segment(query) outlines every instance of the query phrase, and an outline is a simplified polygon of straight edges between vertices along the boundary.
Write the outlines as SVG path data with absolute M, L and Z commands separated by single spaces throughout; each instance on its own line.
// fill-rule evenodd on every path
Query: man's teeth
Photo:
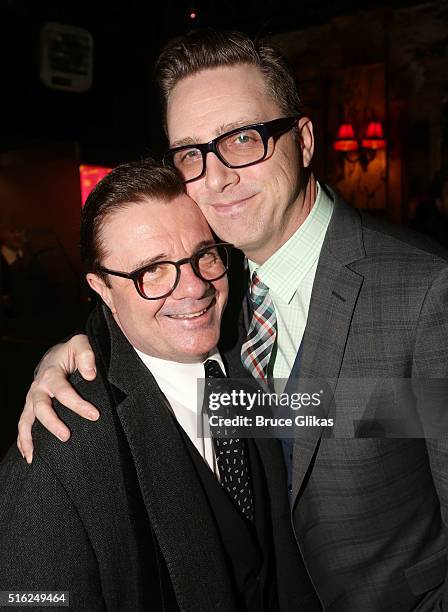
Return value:
M 195 313 L 185 314 L 181 314 L 175 315 L 177 314 L 168 315 L 172 318 L 183 319 L 189 319 L 198 317 L 205 313 L 207 310 L 207 308 L 204 308 L 204 309 L 200 311 Z

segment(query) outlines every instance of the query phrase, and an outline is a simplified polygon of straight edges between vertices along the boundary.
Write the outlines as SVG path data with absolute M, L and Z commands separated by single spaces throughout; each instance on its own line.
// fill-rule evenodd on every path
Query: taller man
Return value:
M 243 362 L 255 377 L 325 377 L 335 382 L 336 395 L 342 380 L 367 377 L 446 378 L 448 374 L 448 266 L 445 259 L 428 251 L 418 240 L 351 209 L 327 187 L 317 182 L 311 170 L 314 143 L 312 122 L 303 114 L 292 74 L 275 50 L 240 33 L 207 31 L 191 33 L 168 44 L 158 60 L 157 73 L 163 96 L 165 121 L 170 147 L 166 160 L 178 167 L 190 196 L 196 201 L 217 235 L 244 250 L 251 274 L 250 295 L 242 300 L 239 334 Z M 448 609 L 448 593 L 446 589 L 447 442 L 421 439 L 343 439 L 324 436 L 321 429 L 299 433 L 290 452 L 284 442 L 285 457 L 291 478 L 291 510 L 297 541 L 323 609 L 342 612 L 426 611 Z M 30 392 L 20 428 L 22 448 L 29 454 L 33 402 L 36 414 L 55 434 L 64 426 L 50 413 L 48 395 L 59 395 L 85 417 L 92 407 L 76 400 L 62 379 L 74 353 L 80 371 L 86 373 L 93 360 L 84 339 L 77 337 L 47 357 Z M 259 324 L 260 313 L 255 297 L 262 303 L 263 326 Z

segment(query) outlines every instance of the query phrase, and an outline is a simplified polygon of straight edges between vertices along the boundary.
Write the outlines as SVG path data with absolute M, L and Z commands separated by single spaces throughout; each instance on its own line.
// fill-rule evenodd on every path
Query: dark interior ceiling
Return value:
M 337 15 L 350 14 L 376 7 L 397 7 L 419 3 L 407 1 L 387 3 L 369 1 L 273 0 L 163 0 L 159 2 L 138 0 L 89 0 L 0 0 L 0 30 L 3 118 L 0 124 L 1 150 L 8 150 L 55 140 L 73 140 L 80 144 L 83 159 L 111 163 L 150 152 L 158 153 L 163 144 L 155 92 L 150 84 L 150 67 L 160 48 L 171 37 L 193 27 L 237 28 L 257 36 L 304 28 L 324 22 Z M 50 90 L 40 83 L 38 76 L 39 36 L 40 27 L 50 21 L 86 28 L 93 36 L 95 49 L 94 82 L 90 92 L 79 94 Z M 197 17 L 193 20 L 189 17 L 193 11 Z
M 347 14 L 382 6 L 390 8 L 422 3 L 422 0 L 397 0 L 393 2 L 384 2 L 369 0 L 260 0 L 161 0 L 157 2 L 150 0 L 108 0 L 1 0 L 2 19 L 14 18 L 26 23 L 34 23 L 44 20 L 58 21 L 86 27 L 96 27 L 101 26 L 122 28 L 131 24 L 141 30 L 153 34 L 152 43 L 159 47 L 160 42 L 190 27 L 209 26 L 220 28 L 236 28 L 257 35 L 306 27 L 313 24 L 324 22 L 337 15 Z M 193 11 L 197 15 L 193 21 L 188 17 Z

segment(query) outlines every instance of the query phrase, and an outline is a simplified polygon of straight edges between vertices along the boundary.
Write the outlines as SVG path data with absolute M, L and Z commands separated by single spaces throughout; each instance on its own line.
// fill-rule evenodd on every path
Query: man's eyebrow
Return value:
M 219 136 L 234 129 L 262 122 L 262 119 L 252 117 L 250 118 L 244 118 L 234 122 L 230 122 L 225 124 L 221 124 L 215 131 L 215 137 Z M 191 137 L 186 137 L 181 139 L 176 140 L 170 143 L 170 148 L 174 148 L 191 145 L 204 144 L 199 138 Z
M 170 149 L 188 145 L 200 144 L 199 139 L 195 139 L 191 137 L 185 137 L 187 138 L 179 139 L 177 140 L 172 142 L 169 147 Z
M 172 257 L 165 253 L 160 253 L 156 255 L 149 258 L 143 259 L 136 263 L 133 269 L 135 270 L 152 265 L 153 264 L 162 261 L 173 261 Z M 202 249 L 215 244 L 215 242 L 212 238 L 208 240 L 203 240 L 196 244 L 193 251 L 192 255 L 196 252 Z
M 210 240 L 204 240 L 198 243 L 197 244 L 195 248 L 194 252 L 196 252 L 204 248 L 215 245 L 216 243 L 216 241 L 212 239 L 208 239 Z
M 229 131 L 232 131 L 233 129 L 242 128 L 246 126 L 256 124 L 261 122 L 261 119 L 255 118 L 253 116 L 249 118 L 247 117 L 234 122 L 227 123 L 222 125 L 217 128 L 216 135 L 218 136 Z
M 157 261 L 168 260 L 170 256 L 165 253 L 160 253 L 156 255 L 149 258 L 143 259 L 137 262 L 134 267 L 133 269 L 136 270 L 150 265 L 157 262 Z

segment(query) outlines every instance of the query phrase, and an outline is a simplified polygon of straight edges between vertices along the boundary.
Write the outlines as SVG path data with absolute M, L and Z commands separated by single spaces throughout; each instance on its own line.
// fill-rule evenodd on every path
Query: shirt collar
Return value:
M 263 283 L 267 285 L 272 293 L 286 303 L 290 303 L 302 281 L 318 258 L 331 217 L 334 206 L 333 202 L 317 182 L 317 196 L 314 204 L 308 216 L 302 224 L 286 243 L 281 246 L 268 260 L 258 267 L 255 262 L 248 260 L 251 277 L 255 270 Z
M 198 379 L 204 379 L 205 375 L 204 364 L 207 359 L 215 359 L 220 365 L 223 371 L 226 372 L 222 359 L 217 348 L 211 351 L 204 362 L 188 363 L 181 363 L 166 360 L 149 355 L 135 349 L 140 358 L 153 375 L 162 392 L 166 397 L 179 403 L 196 412 L 199 403 L 196 401 L 198 389 Z M 186 401 L 186 398 L 194 398 L 193 402 Z

